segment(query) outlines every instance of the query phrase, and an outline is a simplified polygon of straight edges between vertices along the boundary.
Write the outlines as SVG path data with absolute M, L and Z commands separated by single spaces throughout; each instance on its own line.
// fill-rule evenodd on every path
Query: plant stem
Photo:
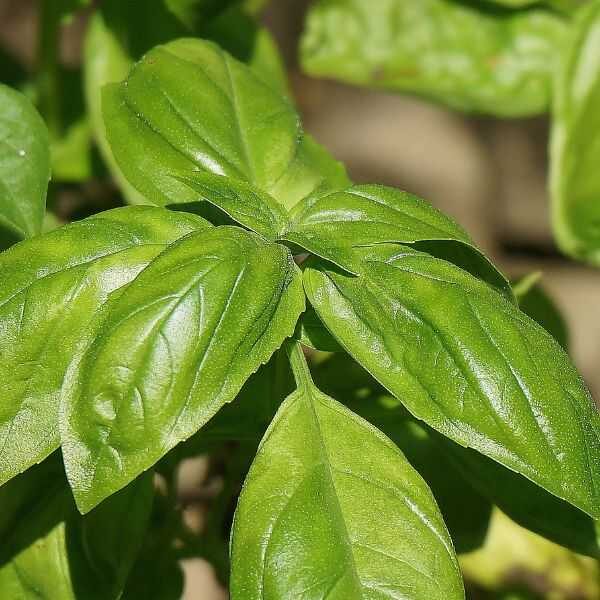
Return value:
M 293 340 L 291 340 L 286 343 L 286 349 L 294 377 L 298 388 L 309 388 L 314 385 L 310 371 L 303 351 L 300 343 Z

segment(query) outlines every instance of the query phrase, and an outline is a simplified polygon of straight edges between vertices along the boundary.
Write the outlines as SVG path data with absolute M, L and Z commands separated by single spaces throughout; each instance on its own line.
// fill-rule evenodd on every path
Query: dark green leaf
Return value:
M 113 497 L 97 509 L 83 517 L 78 513 L 66 481 L 60 456 L 54 455 L 0 488 L 0 502 L 2 546 L 0 550 L 0 597 L 17 600 L 117 600 L 120 596 L 128 574 L 141 544 L 152 506 L 153 489 L 151 475 L 144 476 Z
M 538 272 L 522 278 L 513 285 L 514 292 L 521 310 L 548 331 L 565 350 L 568 351 L 569 343 L 569 334 L 567 324 L 560 311 L 552 299 L 537 282 L 541 275 Z M 532 282 L 532 278 L 536 278 Z
M 41 230 L 45 209 L 47 185 L 50 178 L 50 163 L 48 134 L 45 124 L 29 100 L 22 94 L 0 83 L 0 234 L 3 229 L 20 239 L 37 235 Z
M 503 297 L 467 273 L 449 263 L 402 246 L 381 246 L 364 250 L 361 276 L 349 277 L 329 269 L 325 263 L 312 266 L 305 270 L 305 288 L 312 305 L 338 341 L 418 418 L 461 445 L 471 447 L 516 471 L 597 519 L 600 513 L 600 417 L 576 370 L 553 338 Z
M 464 598 L 461 577 L 450 539 L 430 491 L 393 443 L 372 426 L 306 381 L 284 402 L 264 438 L 246 480 L 238 505 L 233 525 L 231 595 L 233 600 L 300 598 L 306 599 L 397 598 L 450 600 Z
M 284 230 L 288 224 L 289 218 L 286 210 L 274 199 L 265 192 L 258 190 L 245 182 L 203 171 L 177 175 L 176 179 L 185 184 L 197 193 L 196 200 L 202 200 L 207 201 L 221 209 L 230 216 L 233 220 L 268 239 L 274 241 Z
M 561 52 L 561 44 L 566 28 L 565 22 L 556 14 L 541 8 L 516 11 L 472 1 L 440 0 L 393 0 L 373 6 L 362 0 L 320 0 L 311 9 L 301 47 L 301 57 L 304 68 L 312 75 L 331 77 L 357 84 L 417 94 L 445 104 L 456 109 L 512 117 L 544 112 L 548 109 L 554 72 Z
M 438 454 L 442 454 L 455 462 L 472 484 L 518 524 L 578 553 L 600 558 L 600 548 L 594 520 L 568 503 L 550 494 L 527 479 L 474 451 L 460 446 L 434 433 L 438 448 Z
M 95 314 L 112 292 L 130 281 L 158 254 L 170 243 L 192 231 L 209 227 L 208 223 L 196 216 L 152 207 L 118 208 L 18 244 L 0 255 L 0 377 L 4 383 L 0 405 L 0 484 L 48 456 L 59 444 L 57 420 L 60 390 L 68 365 L 87 336 L 92 335 Z
M 310 305 L 305 312 L 300 317 L 294 338 L 306 346 L 313 349 L 326 352 L 339 352 L 343 350 L 339 344 L 335 339 L 328 331 Z
M 126 82 L 106 87 L 103 94 L 103 112 L 109 141 L 115 157 L 127 179 L 150 201 L 157 204 L 184 203 L 195 201 L 197 194 L 171 175 L 179 173 L 202 170 L 244 181 L 270 194 L 286 207 L 292 206 L 303 197 L 318 190 L 323 192 L 348 185 L 344 170 L 309 138 L 303 135 L 296 112 L 288 100 L 258 77 L 247 67 L 210 42 L 188 39 L 182 39 L 153 49 L 133 68 Z
M 445 451 L 439 448 L 430 431 L 414 420 L 396 398 L 391 396 L 363 369 L 346 355 L 338 354 L 316 366 L 314 370 L 315 383 L 321 389 L 345 405 L 382 431 L 399 447 L 411 464 L 425 480 L 432 491 L 447 526 L 457 552 L 470 552 L 483 544 L 488 528 L 491 511 L 491 503 L 475 489 L 450 460 Z
M 597 109 L 600 99 L 600 2 L 594 1 L 580 11 L 575 20 L 568 41 L 564 46 L 562 64 L 556 82 L 551 147 L 551 185 L 553 208 L 553 226 L 558 243 L 566 253 L 600 266 L 600 180 L 597 167 L 600 160 L 600 148 L 597 142 L 597 132 L 600 127 L 600 113 Z
M 455 263 L 490 283 L 512 297 L 510 285 L 506 279 L 473 244 L 467 233 L 451 219 L 417 196 L 386 186 L 369 184 L 356 186 L 318 198 L 310 198 L 295 208 L 293 221 L 281 239 L 289 241 L 355 274 L 357 266 L 352 255 L 352 248 L 388 242 L 415 243 L 424 251 Z
M 187 236 L 164 251 L 119 295 L 105 305 L 105 318 L 97 335 L 68 379 L 64 393 L 65 408 L 61 431 L 67 473 L 80 510 L 86 512 L 151 466 L 179 442 L 188 438 L 199 429 L 226 403 L 234 399 L 249 376 L 258 369 L 293 331 L 304 304 L 300 273 L 287 249 L 280 245 L 266 243 L 257 236 L 234 227 L 219 227 Z

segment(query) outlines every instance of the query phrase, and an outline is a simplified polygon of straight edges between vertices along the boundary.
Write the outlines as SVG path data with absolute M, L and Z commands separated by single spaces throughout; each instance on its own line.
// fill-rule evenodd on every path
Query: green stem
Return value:
M 310 371 L 303 351 L 300 342 L 289 340 L 286 345 L 286 349 L 294 377 L 298 388 L 309 388 L 314 385 Z
M 39 28 L 37 66 L 38 72 L 37 77 L 40 111 L 52 135 L 57 136 L 61 129 L 61 100 L 59 76 L 58 47 L 61 15 L 59 2 L 45 0 L 39 3 Z

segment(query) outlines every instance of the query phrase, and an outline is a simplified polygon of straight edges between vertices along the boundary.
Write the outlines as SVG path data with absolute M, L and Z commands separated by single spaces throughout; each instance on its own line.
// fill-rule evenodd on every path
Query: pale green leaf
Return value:
M 130 281 L 158 254 L 169 244 L 187 233 L 210 226 L 207 222 L 196 216 L 153 207 L 132 207 L 112 210 L 20 243 L 0 255 L 0 377 L 3 382 L 3 392 L 0 401 L 0 484 L 48 456 L 59 444 L 57 416 L 60 390 L 67 367 L 86 337 L 92 334 L 95 314 L 112 292 Z
M 503 9 L 483 2 L 444 0 L 388 0 L 372 4 L 363 0 L 320 0 L 310 9 L 301 46 L 301 58 L 304 69 L 312 75 L 329 77 L 356 84 L 421 95 L 459 110 L 512 117 L 545 112 L 549 107 L 553 77 L 560 55 L 566 24 L 561 17 L 542 7 L 519 11 Z
M 0 83 L 0 237 L 4 236 L 3 229 L 13 241 L 34 236 L 41 231 L 45 209 L 47 188 L 50 177 L 50 163 L 48 134 L 45 124 L 29 100 L 22 94 Z
M 209 202 L 229 215 L 233 220 L 272 241 L 278 238 L 287 226 L 289 221 L 287 211 L 274 199 L 266 193 L 261 191 L 241 181 L 204 171 L 176 175 L 176 179 L 185 184 L 197 193 L 196 199 Z
M 600 112 L 597 108 L 600 102 L 600 2 L 594 1 L 577 15 L 564 50 L 564 54 L 559 74 L 556 80 L 551 145 L 551 181 L 553 225 L 556 238 L 562 250 L 575 257 L 600 266 L 600 178 L 597 167 L 600 160 L 600 150 L 597 133 L 600 127 Z
M 150 202 L 128 182 L 116 163 L 107 140 L 101 107 L 101 89 L 105 84 L 118 82 L 126 78 L 131 66 L 154 46 L 183 36 L 198 35 L 216 40 L 241 60 L 248 63 L 258 75 L 283 93 L 287 90 L 285 72 L 276 47 L 269 33 L 234 7 L 227 10 L 227 2 L 202 3 L 197 0 L 186 2 L 154 2 L 150 5 L 144 0 L 125 1 L 117 0 L 104 0 L 90 20 L 86 35 L 84 53 L 86 99 L 94 133 L 102 154 L 129 202 L 133 204 Z
M 243 488 L 234 519 L 231 548 L 232 558 L 231 597 L 236 600 L 303 598 L 307 599 L 393 598 L 450 600 L 464 598 L 461 577 L 450 539 L 431 492 L 392 442 L 372 426 L 306 381 L 281 406 L 262 442 Z
M 64 417 L 61 423 L 63 450 L 68 476 L 80 510 L 86 512 L 151 466 L 173 447 L 196 432 L 226 403 L 234 399 L 249 376 L 263 364 L 292 332 L 305 304 L 300 274 L 288 250 L 280 245 L 266 243 L 256 235 L 237 228 L 224 226 L 188 235 L 162 253 L 118 296 L 105 305 L 105 318 L 97 335 L 68 377 L 64 392 Z
M 312 305 L 339 342 L 417 417 L 460 444 L 471 447 L 516 471 L 597 519 L 600 512 L 600 417 L 584 384 L 562 349 L 545 331 L 494 290 L 452 264 L 406 247 L 389 245 L 364 249 L 361 276 L 351 278 L 322 264 L 305 269 L 305 289 Z
M 302 132 L 296 111 L 288 100 L 253 73 L 250 69 L 210 42 L 190 39 L 182 39 L 152 49 L 132 70 L 125 83 L 105 87 L 103 95 L 103 112 L 109 141 L 115 157 L 127 179 L 150 201 L 157 204 L 186 203 L 194 201 L 198 195 L 171 175 L 175 173 L 203 170 L 244 181 L 276 198 L 285 207 L 293 206 L 300 199 L 316 191 L 323 192 L 349 185 L 342 166 L 334 161 L 313 141 Z

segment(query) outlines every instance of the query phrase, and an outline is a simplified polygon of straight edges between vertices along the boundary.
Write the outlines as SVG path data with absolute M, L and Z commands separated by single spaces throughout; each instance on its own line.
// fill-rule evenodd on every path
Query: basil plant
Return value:
M 461 227 L 419 197 L 378 184 L 352 184 L 343 167 L 306 133 L 280 79 L 237 60 L 213 42 L 183 37 L 153 48 L 132 66 L 126 79 L 103 87 L 101 105 L 107 152 L 138 201 L 40 234 L 49 172 L 47 131 L 31 104 L 15 91 L 1 88 L 0 222 L 19 241 L 0 254 L 0 373 L 4 391 L 0 400 L 0 597 L 10 599 L 179 598 L 182 591 L 178 560 L 186 555 L 208 556 L 217 547 L 216 534 L 202 548 L 191 539 L 172 493 L 161 494 L 157 481 L 172 483 L 173 465 L 221 439 L 250 451 L 251 466 L 238 460 L 243 484 L 231 526 L 229 555 L 220 558 L 232 599 L 362 599 L 461 600 L 465 592 L 456 554 L 482 545 L 493 503 L 519 524 L 579 553 L 600 557 L 596 524 L 600 514 L 600 417 L 581 378 L 558 342 L 521 310 L 510 285 Z

